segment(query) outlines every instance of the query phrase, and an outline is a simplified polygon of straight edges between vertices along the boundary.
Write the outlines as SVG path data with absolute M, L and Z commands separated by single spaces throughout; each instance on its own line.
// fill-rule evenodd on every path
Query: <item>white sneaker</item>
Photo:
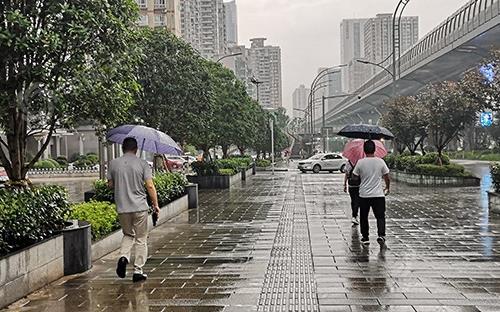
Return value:
M 355 225 L 359 225 L 359 221 L 357 217 L 355 218 L 354 216 L 352 219 L 352 224 Z

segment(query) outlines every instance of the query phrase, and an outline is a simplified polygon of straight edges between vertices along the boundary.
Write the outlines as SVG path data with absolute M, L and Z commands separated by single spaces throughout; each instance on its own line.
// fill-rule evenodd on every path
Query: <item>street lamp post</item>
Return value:
M 219 59 L 215 62 L 220 63 L 223 59 L 231 57 L 239 56 L 243 54 L 242 52 L 237 52 L 239 53 L 236 53 L 225 55 L 219 58 Z
M 271 135 L 271 158 L 272 174 L 274 177 L 275 171 L 275 160 L 274 156 L 275 152 L 274 143 L 274 119 L 273 108 L 265 108 L 266 110 L 270 110 L 272 115 L 269 122 Z M 251 84 L 252 82 L 255 86 L 256 84 L 257 92 L 257 101 L 260 105 L 259 90 L 259 85 L 263 83 L 263 82 L 258 80 L 254 77 L 251 78 Z
M 321 79 L 326 76 L 331 74 L 330 70 L 341 68 L 347 66 L 346 64 L 342 64 L 340 65 L 335 66 L 328 68 L 323 69 L 325 70 L 320 71 L 313 81 L 311 85 L 311 90 L 310 90 L 308 107 L 309 113 L 309 129 L 311 137 L 311 144 L 314 133 L 314 95 L 316 91 L 317 86 Z

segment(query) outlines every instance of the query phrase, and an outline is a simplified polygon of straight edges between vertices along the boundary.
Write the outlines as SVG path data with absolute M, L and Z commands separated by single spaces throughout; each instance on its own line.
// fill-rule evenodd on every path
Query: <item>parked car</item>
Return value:
M 298 165 L 299 170 L 304 173 L 308 171 L 311 171 L 315 173 L 319 173 L 321 171 L 327 171 L 331 173 L 337 171 L 344 172 L 347 159 L 339 154 L 335 153 L 328 153 L 324 154 L 318 154 L 311 157 L 305 160 L 301 160 Z
M 181 157 L 179 156 L 166 156 L 165 160 L 167 168 L 171 171 L 174 172 L 183 171 L 187 166 L 188 162 Z

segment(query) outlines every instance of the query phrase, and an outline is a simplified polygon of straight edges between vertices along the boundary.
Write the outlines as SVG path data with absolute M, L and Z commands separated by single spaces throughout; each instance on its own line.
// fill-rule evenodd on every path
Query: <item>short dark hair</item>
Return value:
M 368 140 L 364 142 L 364 153 L 367 154 L 374 154 L 375 152 L 376 147 L 375 144 L 372 140 Z
M 131 152 L 136 152 L 138 148 L 138 144 L 136 139 L 132 137 L 128 137 L 126 138 L 125 138 L 122 144 L 122 149 L 124 153 Z

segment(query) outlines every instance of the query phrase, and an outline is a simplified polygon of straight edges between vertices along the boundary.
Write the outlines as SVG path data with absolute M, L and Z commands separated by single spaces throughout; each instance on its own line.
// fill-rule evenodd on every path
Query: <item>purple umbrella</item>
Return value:
M 125 138 L 132 137 L 136 139 L 141 150 L 153 153 L 175 155 L 182 155 L 183 151 L 171 137 L 164 133 L 155 129 L 148 127 L 137 125 L 122 125 L 107 132 L 107 140 L 114 143 L 122 144 Z

